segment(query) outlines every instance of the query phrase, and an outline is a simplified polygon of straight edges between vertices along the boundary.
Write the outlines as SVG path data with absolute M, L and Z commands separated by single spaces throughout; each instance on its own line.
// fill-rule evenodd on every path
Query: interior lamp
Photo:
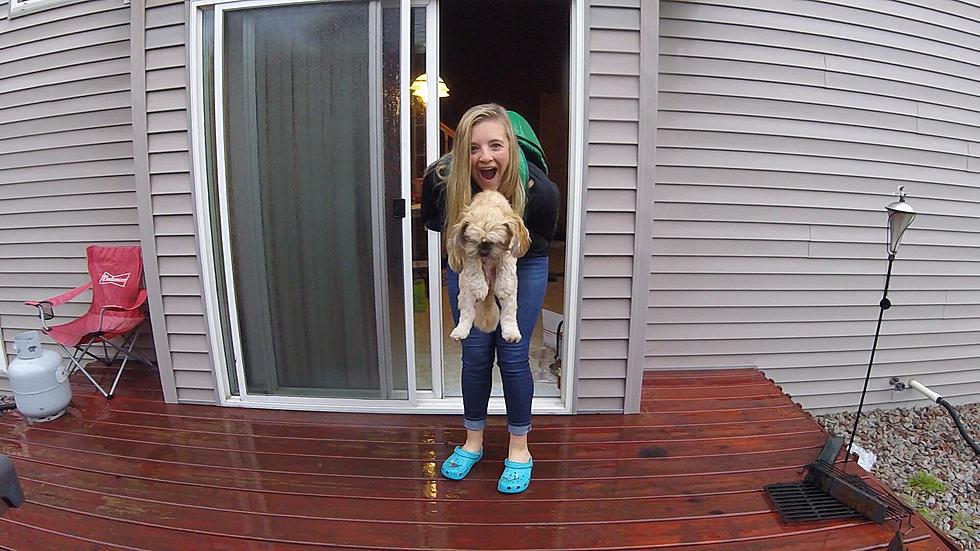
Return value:
M 424 103 L 428 100 L 427 73 L 422 73 L 414 80 L 410 87 L 410 91 L 421 101 Z M 440 76 L 438 79 L 438 97 L 449 97 L 449 88 Z

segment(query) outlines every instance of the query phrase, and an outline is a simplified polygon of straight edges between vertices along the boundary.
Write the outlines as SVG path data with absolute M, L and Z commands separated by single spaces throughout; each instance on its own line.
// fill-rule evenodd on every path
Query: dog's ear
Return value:
M 468 224 L 462 220 L 454 225 L 449 231 L 447 237 L 446 244 L 449 266 L 457 273 L 461 272 L 464 263 L 465 249 L 465 234 Z
M 527 251 L 530 245 L 530 235 L 522 218 L 515 213 L 510 213 L 506 224 L 511 236 L 511 240 L 509 245 L 512 255 L 518 258 L 522 257 Z

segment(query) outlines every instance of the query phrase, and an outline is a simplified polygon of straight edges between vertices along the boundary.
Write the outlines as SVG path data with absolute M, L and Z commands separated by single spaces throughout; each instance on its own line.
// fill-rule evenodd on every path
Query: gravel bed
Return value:
M 938 528 L 947 534 L 967 551 L 980 551 L 980 460 L 961 437 L 948 413 L 937 404 L 906 409 L 877 410 L 863 413 L 854 442 L 878 456 L 871 472 Z M 854 412 L 845 412 L 814 417 L 831 433 L 845 437 L 845 446 L 854 422 Z M 956 407 L 961 420 L 975 441 L 980 441 L 980 402 Z

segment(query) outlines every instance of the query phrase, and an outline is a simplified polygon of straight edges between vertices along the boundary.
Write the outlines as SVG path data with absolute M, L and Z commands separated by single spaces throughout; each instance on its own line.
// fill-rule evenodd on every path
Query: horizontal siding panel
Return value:
M 183 89 L 187 88 L 187 72 L 182 66 L 176 68 L 160 69 L 147 71 L 146 80 L 146 86 L 148 93 L 164 90 Z
M 208 343 L 208 338 L 204 335 L 191 335 L 178 333 L 168 332 L 169 345 L 172 352 L 197 353 L 207 354 L 209 348 Z M 175 374 L 180 371 L 180 367 L 176 365 Z
M 632 277 L 633 261 L 631 256 L 624 255 L 619 257 L 611 256 L 588 256 L 583 260 L 582 269 L 582 274 L 586 277 Z
M 636 31 L 640 30 L 640 9 L 624 9 L 620 7 L 611 7 L 597 6 L 593 4 L 589 11 L 589 24 L 593 33 L 600 29 L 629 30 Z
M 630 300 L 617 298 L 615 299 L 586 299 L 581 301 L 581 316 L 584 324 L 585 320 L 602 319 L 621 319 L 626 320 L 630 319 Z
M 635 213 L 636 192 L 632 190 L 612 190 L 599 188 L 597 189 L 589 189 L 586 194 L 586 202 L 590 213 L 603 211 L 607 211 L 624 213 Z
M 869 319 L 869 315 L 877 315 L 872 302 L 867 304 L 822 306 L 811 305 L 804 309 L 797 305 L 768 307 L 764 306 L 726 307 L 713 307 L 709 313 L 702 306 L 655 306 L 648 309 L 648 338 L 653 338 L 663 335 L 660 328 L 665 324 L 688 324 L 685 329 L 677 328 L 678 332 L 683 331 L 686 336 L 693 336 L 703 332 L 711 332 L 713 324 L 741 324 L 755 320 L 766 320 L 759 323 L 776 323 L 799 322 L 818 326 L 824 322 L 830 322 Z M 890 323 L 897 317 L 909 320 L 926 320 L 932 318 L 953 318 L 943 312 L 950 307 L 939 304 L 911 306 L 903 303 L 901 311 L 889 312 Z
M 204 307 L 202 297 L 190 297 L 168 296 L 163 298 L 163 303 L 164 309 L 168 314 L 179 315 L 204 315 Z
M 188 127 L 188 116 L 187 111 L 181 110 L 170 111 L 155 113 L 148 113 L 147 118 L 147 127 L 150 134 L 165 132 L 187 131 Z
M 581 286 L 581 297 L 584 299 L 601 298 L 630 298 L 631 292 L 632 278 L 612 278 L 608 277 L 600 278 L 591 277 L 587 278 L 583 278 Z
M 211 389 L 200 389 L 177 387 L 177 396 L 178 402 L 191 404 L 195 403 L 206 404 L 212 404 L 216 403 L 215 391 Z
M 41 72 L 5 78 L 0 81 L 0 94 L 36 88 L 49 85 L 67 82 L 92 79 L 100 76 L 121 74 L 130 71 L 130 60 L 126 57 L 67 66 Z
M 180 371 L 197 371 L 211 373 L 212 367 L 208 355 L 199 353 L 173 352 L 171 356 L 174 366 L 179 366 Z
M 177 387 L 183 389 L 191 389 L 204 390 L 208 392 L 213 392 L 213 375 L 209 372 L 188 371 L 180 370 L 175 370 L 174 374 Z
M 130 206 L 125 208 L 109 209 L 67 210 L 58 210 L 56 217 L 41 217 L 38 213 L 16 214 L 5 214 L 0 220 L 0 229 L 7 229 L 27 227 L 50 227 L 73 226 L 80 228 L 88 226 L 132 224 L 134 226 L 138 224 L 136 206 Z
M 182 67 L 184 68 L 187 55 L 186 48 L 182 46 L 176 46 L 174 47 L 164 48 L 147 51 L 145 61 L 147 70 L 155 70 Z
M 129 108 L 104 111 L 90 112 L 67 115 L 0 125 L 0 132 L 5 136 L 30 136 L 74 130 L 100 128 L 124 124 L 128 126 L 131 122 L 131 113 Z
M 180 152 L 160 153 L 155 153 L 150 156 L 149 163 L 150 174 L 155 174 L 175 172 L 184 172 L 188 171 L 190 164 L 189 153 L 185 151 Z
M 157 195 L 161 194 L 182 193 L 190 194 L 193 188 L 193 184 L 191 180 L 190 173 L 177 173 L 155 174 L 150 176 L 150 182 L 151 194 Z
M 179 214 L 173 215 L 162 214 L 154 217 L 155 234 L 163 236 L 183 236 L 194 235 L 194 223 L 192 215 L 183 215 Z
M 636 53 L 640 53 L 640 33 L 634 31 L 626 30 L 592 29 L 589 34 L 590 38 L 590 42 L 589 47 L 590 51 Z
M 603 360 L 597 359 L 579 360 L 578 367 L 579 371 L 587 373 L 587 376 L 591 378 L 626 378 L 627 370 L 626 361 L 622 359 L 607 359 Z
M 596 189 L 626 189 L 635 190 L 637 186 L 637 167 L 615 167 L 593 166 L 588 168 L 588 174 L 589 190 Z
M 131 139 L 131 129 L 128 124 L 97 129 L 89 129 L 70 131 L 47 135 L 33 136 L 26 136 L 8 139 L 0 140 L 0 155 L 23 152 L 69 147 L 75 145 L 85 145 L 123 142 Z M 0 190 L 0 196 L 4 193 Z
M 167 330 L 169 334 L 206 335 L 206 328 L 203 317 L 198 315 L 185 315 L 169 314 L 165 316 Z
M 104 144 L 88 145 L 81 145 L 20 153 L 4 154 L 0 159 L 6 170 L 38 167 L 53 164 L 68 164 L 103 160 L 124 159 L 132 159 L 133 149 L 131 139 L 121 142 Z
M 129 20 L 129 8 L 121 5 L 114 0 L 92 0 L 62 7 L 55 10 L 48 10 L 23 17 L 6 20 L 0 31 L 0 49 L 11 46 L 68 34 L 88 29 L 95 29 L 120 23 Z
M 617 144 L 634 145 L 639 144 L 639 126 L 638 122 L 595 121 L 590 124 L 588 130 L 588 142 L 593 143 Z
M 873 378 L 882 378 L 886 381 L 893 376 L 904 377 L 923 377 L 923 380 L 931 380 L 942 377 L 944 373 L 969 373 L 976 370 L 975 357 L 954 357 L 943 359 L 930 359 L 911 361 L 876 362 Z M 861 364 L 821 366 L 817 372 L 811 367 L 772 367 L 767 370 L 767 376 L 788 383 L 806 383 L 816 376 L 825 381 L 845 380 L 857 378 L 863 381 L 867 366 L 867 360 Z M 887 378 L 880 374 L 882 372 L 887 373 Z
M 184 152 L 188 151 L 187 135 L 180 132 L 153 134 L 148 137 L 148 149 L 150 154 L 177 152 Z
M 619 234 L 633 234 L 635 226 L 635 214 L 631 212 L 593 212 L 588 215 L 585 224 L 585 232 L 592 234 L 596 233 Z
M 167 90 L 163 91 L 158 91 L 147 95 L 147 110 L 151 113 L 181 110 L 187 109 L 188 103 L 187 92 L 183 90 Z
M 595 97 L 622 98 L 639 98 L 639 80 L 638 76 L 631 75 L 627 76 L 621 75 L 592 74 L 590 81 L 590 96 Z
M 129 191 L 133 188 L 133 180 L 131 176 L 110 176 L 79 179 L 71 179 L 35 182 L 13 183 L 0 186 L 0 199 L 9 199 L 54 196 L 65 196 L 89 193 L 109 193 Z
M 625 338 L 621 339 L 581 340 L 579 344 L 579 353 L 580 359 L 615 359 L 619 358 L 626 359 L 628 351 L 628 340 Z M 583 373 L 579 372 L 579 378 L 583 377 Z
M 665 290 L 650 292 L 649 302 L 650 306 L 677 306 L 710 308 L 740 306 L 756 307 L 793 306 L 798 307 L 825 306 L 850 306 L 856 304 L 877 305 L 881 297 L 881 289 L 873 290 L 811 289 L 804 293 L 793 290 L 766 290 L 762 289 L 742 290 L 736 293 L 716 290 L 690 290 L 682 292 L 672 293 Z M 947 293 L 943 290 L 909 291 L 890 290 L 889 295 L 893 305 L 931 305 L 943 303 Z M 710 319 L 710 311 L 705 311 L 706 321 Z
M 9 79 L 15 77 L 22 77 L 59 68 L 74 66 L 90 63 L 129 58 L 129 45 L 128 38 L 109 43 L 104 43 L 65 51 L 53 52 L 31 57 L 19 57 L 18 60 L 0 64 L 0 79 Z
M 183 236 L 162 236 L 158 235 L 156 240 L 158 256 L 192 256 L 196 254 L 196 239 L 193 235 Z
M 166 256 L 159 259 L 159 270 L 161 275 L 166 276 L 199 276 L 199 268 L 198 259 L 193 256 Z
M 587 154 L 587 161 L 590 166 L 622 166 L 633 167 L 637 166 L 638 160 L 638 147 L 631 145 L 597 144 L 589 144 Z
M 621 413 L 624 408 L 624 398 L 620 397 L 618 398 L 582 398 L 577 401 L 577 407 L 576 411 L 579 413 Z
M 172 4 L 156 7 L 147 4 L 147 8 L 145 12 L 145 25 L 147 29 L 151 29 L 173 25 L 182 25 L 185 20 L 185 6 L 181 3 L 172 3 Z
M 170 215 L 189 215 L 193 214 L 193 204 L 190 196 L 185 194 L 175 194 L 173 195 L 157 195 L 152 197 L 151 201 L 154 214 L 159 215 L 163 214 Z
M 184 25 L 176 25 L 172 26 L 148 29 L 145 34 L 145 48 L 148 50 L 185 45 L 186 38 Z
M 174 276 L 161 277 L 161 282 L 162 292 L 164 296 L 201 297 L 203 292 L 198 277 Z
M 577 395 L 579 399 L 600 398 L 619 398 L 625 395 L 625 378 L 620 378 L 604 379 L 580 378 L 578 382 L 578 388 Z
M 589 97 L 589 106 L 590 120 L 625 121 L 633 122 L 638 120 L 639 114 L 639 102 L 637 99 Z
M 590 55 L 590 73 L 594 75 L 622 75 L 635 77 L 640 74 L 640 55 L 636 53 L 608 52 L 592 52 Z
M 654 239 L 652 251 L 654 256 L 685 255 L 689 258 L 699 255 L 708 255 L 716 262 L 727 266 L 731 264 L 730 260 L 726 263 L 726 257 L 738 257 L 750 255 L 758 255 L 767 258 L 786 256 L 800 258 L 806 258 L 809 252 L 809 243 L 804 241 L 776 240 L 725 238 L 685 238 L 679 239 L 665 237 Z M 661 264 L 662 271 L 668 271 L 665 265 Z M 692 264 L 689 269 L 695 269 L 697 264 Z
M 631 256 L 633 252 L 633 235 L 595 234 L 585 236 L 585 246 L 590 255 L 599 256 Z

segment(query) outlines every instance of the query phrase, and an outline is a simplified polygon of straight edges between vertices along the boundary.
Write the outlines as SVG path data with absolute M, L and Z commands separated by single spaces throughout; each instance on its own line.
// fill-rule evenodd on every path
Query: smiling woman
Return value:
M 526 122 L 520 115 L 506 111 L 497 104 L 483 104 L 470 108 L 460 119 L 452 151 L 430 166 L 423 181 L 422 220 L 428 228 L 436 231 L 452 228 L 446 235 L 458 235 L 468 206 L 475 205 L 474 196 L 485 197 L 484 191 L 497 191 L 523 219 L 531 238 L 531 245 L 517 252 L 516 320 L 518 332 L 510 331 L 503 324 L 484 332 L 477 323 L 464 339 L 454 331 L 453 338 L 462 338 L 461 382 L 467 438 L 443 464 L 442 475 L 455 480 L 463 479 L 483 454 L 483 435 L 492 388 L 493 365 L 498 364 L 503 384 L 510 438 L 508 456 L 497 489 L 503 493 L 521 493 L 529 487 L 533 464 L 527 441 L 531 426 L 531 405 L 534 389 L 529 359 L 531 336 L 542 308 L 548 277 L 548 245 L 554 237 L 559 207 L 559 192 L 543 170 L 520 151 L 511 119 Z M 472 292 L 460 292 L 460 262 L 452 262 L 446 274 L 450 306 L 455 325 L 461 322 L 460 305 L 472 305 Z M 478 269 L 463 272 L 469 290 L 473 279 L 483 277 Z M 507 307 L 508 302 L 501 298 L 501 308 Z M 528 177 L 522 178 L 525 163 Z M 468 157 L 468 162 L 454 162 Z

